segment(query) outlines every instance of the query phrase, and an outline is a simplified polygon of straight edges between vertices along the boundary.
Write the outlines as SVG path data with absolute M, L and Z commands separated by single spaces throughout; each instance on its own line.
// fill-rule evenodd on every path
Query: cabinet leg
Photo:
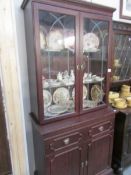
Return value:
M 118 168 L 114 168 L 114 173 L 117 175 L 123 175 L 123 168 L 121 167 L 116 167 Z
M 34 172 L 34 175 L 39 175 L 38 171 L 36 169 Z

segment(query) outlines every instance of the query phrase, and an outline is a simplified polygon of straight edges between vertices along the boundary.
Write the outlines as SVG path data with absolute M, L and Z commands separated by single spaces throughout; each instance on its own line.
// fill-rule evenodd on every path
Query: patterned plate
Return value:
M 83 100 L 86 99 L 88 92 L 88 91 L 85 85 L 83 85 Z M 73 100 L 75 96 L 75 88 L 73 88 L 72 95 Z
M 43 90 L 43 94 L 44 102 L 44 107 L 46 108 L 51 105 L 52 101 L 52 97 L 51 93 L 47 90 Z
M 48 112 L 52 113 L 53 114 L 61 114 L 66 112 L 67 110 L 68 109 L 64 106 L 58 105 L 53 105 L 49 107 L 48 108 Z
M 99 43 L 99 39 L 97 35 L 93 33 L 88 33 L 84 35 L 83 42 L 83 49 L 84 51 L 89 50 L 95 49 L 93 50 L 98 49 Z
M 47 46 L 49 50 L 59 51 L 63 49 L 64 47 L 64 38 L 63 34 L 60 30 L 56 29 L 57 30 L 50 31 L 50 32 L 47 37 L 46 40 L 47 38 Z
M 93 101 L 101 102 L 103 99 L 104 93 L 100 86 L 98 85 L 93 85 L 91 89 L 91 97 Z
M 58 105 L 59 103 L 59 105 L 66 104 L 68 101 L 70 97 L 70 96 L 69 92 L 67 88 L 62 87 L 57 89 L 56 89 L 53 95 L 53 102 Z

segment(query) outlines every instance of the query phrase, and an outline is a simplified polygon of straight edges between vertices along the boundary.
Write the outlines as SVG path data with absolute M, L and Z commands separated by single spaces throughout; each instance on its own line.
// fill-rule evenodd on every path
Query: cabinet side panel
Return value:
M 35 161 L 36 171 L 38 175 L 43 175 L 47 174 L 44 172 L 46 172 L 45 167 L 46 166 L 45 157 L 44 140 L 43 142 L 42 136 L 35 127 L 33 124 L 33 139 L 34 143 L 35 157 Z
M 31 108 L 31 112 L 38 118 L 38 106 L 37 101 L 38 103 L 37 98 L 37 89 L 36 74 L 35 57 L 34 39 L 33 24 L 32 25 L 33 20 L 32 15 L 32 6 L 30 2 L 29 2 L 25 9 L 24 15 L 25 19 L 26 38 L 27 52 L 28 68 L 29 77 L 30 91 Z

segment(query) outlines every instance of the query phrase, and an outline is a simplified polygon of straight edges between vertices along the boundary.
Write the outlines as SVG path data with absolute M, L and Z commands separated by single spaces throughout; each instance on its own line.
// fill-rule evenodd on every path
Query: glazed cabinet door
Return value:
M 55 7 L 50 5 L 45 5 L 34 3 L 34 18 L 36 18 L 35 23 L 35 33 L 37 40 L 35 41 L 36 47 L 35 45 L 36 51 L 36 58 L 37 84 L 38 94 L 39 114 L 41 122 L 55 120 L 59 118 L 64 117 L 75 115 L 78 113 L 79 103 L 78 97 L 75 92 L 78 92 L 79 70 L 78 72 L 77 67 L 79 61 L 78 56 L 78 47 L 79 27 L 78 29 L 79 23 L 79 12 L 59 7 Z
M 47 170 L 46 175 L 83 175 L 83 170 L 82 153 L 82 148 L 77 146 L 69 150 L 64 151 L 58 154 L 53 155 L 55 156 L 50 156 L 46 158 L 47 166 Z
M 88 152 L 88 173 L 86 174 L 90 175 L 105 174 L 103 173 L 107 174 L 110 173 L 111 160 L 112 152 L 112 140 L 113 138 L 111 134 L 107 134 L 109 135 L 106 135 L 102 137 L 92 141 L 92 142 L 89 147 Z
M 81 14 L 81 19 L 80 17 L 81 23 L 80 28 L 81 38 L 80 42 L 82 43 L 80 47 L 81 69 L 81 83 L 83 88 L 81 88 L 81 111 L 86 112 L 90 109 L 99 107 L 100 106 L 106 104 L 106 96 L 108 88 L 107 87 L 108 80 L 107 76 L 108 76 L 107 72 L 109 65 L 108 59 L 109 57 L 109 48 L 108 46 L 110 41 L 109 37 L 110 37 L 109 33 L 110 27 L 110 22 L 105 18 L 101 16 L 97 17 L 90 14 L 82 13 Z
M 115 82 L 123 80 L 128 80 L 130 79 L 131 71 L 131 62 L 130 57 L 131 49 L 130 44 L 131 46 L 131 37 L 130 32 L 124 33 L 115 31 L 114 34 L 114 53 L 113 64 L 113 68 L 112 81 Z

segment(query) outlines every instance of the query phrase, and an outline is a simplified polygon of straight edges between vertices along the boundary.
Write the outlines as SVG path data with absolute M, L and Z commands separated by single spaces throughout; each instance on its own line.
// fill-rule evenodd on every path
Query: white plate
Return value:
M 58 51 L 63 49 L 64 47 L 64 36 L 61 30 L 55 29 L 57 30 L 50 31 L 47 37 L 47 48 L 51 50 Z
M 53 102 L 58 105 L 58 104 L 61 105 L 59 104 L 63 105 L 61 104 L 66 104 L 70 97 L 70 95 L 68 89 L 67 89 L 63 87 L 56 89 L 53 95 Z
M 65 106 L 57 105 L 53 105 L 49 107 L 48 108 L 48 112 L 52 113 L 53 114 L 59 114 L 63 113 L 67 111 L 67 108 Z
M 46 108 L 50 105 L 52 101 L 52 97 L 51 93 L 47 90 L 43 90 L 43 94 L 44 102 L 44 107 Z
M 83 50 L 86 51 L 90 50 L 91 51 L 96 51 L 98 49 L 99 43 L 99 39 L 97 35 L 93 33 L 88 33 L 84 35 L 83 40 Z
M 88 91 L 85 85 L 83 85 L 83 99 L 86 99 Z M 72 95 L 73 100 L 75 96 L 75 88 L 73 88 Z

